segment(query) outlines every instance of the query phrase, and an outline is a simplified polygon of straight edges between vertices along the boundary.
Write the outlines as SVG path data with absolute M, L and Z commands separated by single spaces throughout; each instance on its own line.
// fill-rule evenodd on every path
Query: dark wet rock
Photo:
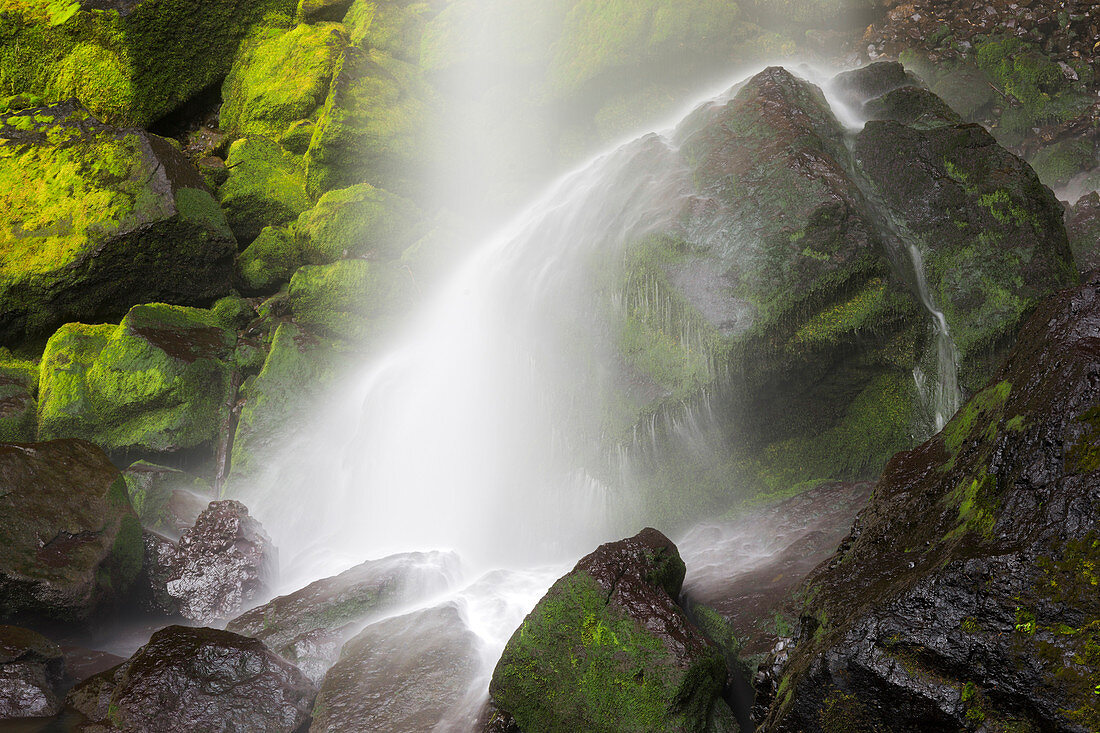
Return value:
M 201 622 L 232 617 L 240 612 L 244 606 L 267 590 L 276 570 L 276 552 L 260 523 L 249 515 L 246 507 L 236 500 L 215 501 L 201 514 L 193 527 L 184 533 L 178 544 L 166 585 L 167 594 L 178 601 L 180 614 L 191 620 Z
M 405 604 L 426 598 L 446 590 L 458 575 L 458 558 L 453 553 L 432 552 L 400 554 L 360 564 L 334 577 L 317 581 L 292 594 L 279 597 L 232 620 L 227 626 L 228 630 L 257 638 L 297 666 L 314 681 L 319 681 L 336 660 L 344 643 L 372 618 Z
M 795 633 L 801 600 L 795 592 L 812 569 L 831 556 L 848 533 L 851 522 L 866 503 L 873 485 L 870 481 L 854 483 L 826 483 L 770 507 L 748 512 L 734 521 L 704 523 L 692 528 L 677 544 L 688 568 L 682 592 L 684 605 L 695 613 L 717 612 L 731 627 L 740 656 L 759 662 L 781 638 L 789 638 Z M 707 630 L 712 639 L 718 635 Z
M 76 646 L 62 645 L 61 650 L 64 657 L 65 674 L 68 679 L 75 682 L 80 682 L 93 676 L 114 668 L 126 660 L 125 658 L 108 652 Z
M 1064 291 L 1042 303 L 1027 322 L 1005 364 L 940 433 L 916 449 L 895 455 L 875 489 L 873 498 L 834 557 L 808 578 L 797 643 L 781 673 L 763 731 L 829 730 L 952 731 L 964 729 L 1092 732 L 1100 727 L 1095 685 L 1100 674 L 1100 595 L 1096 591 L 1096 565 L 1100 560 L 1100 422 L 1100 279 L 1094 277 L 1086 285 Z
M 34 362 L 26 362 L 13 358 L 3 358 L 9 355 L 0 352 L 0 442 L 29 442 L 35 440 L 37 413 L 38 370 Z
M 34 631 L 14 626 L 0 626 L 0 720 L 51 716 L 59 712 L 61 703 L 57 692 L 65 672 L 65 664 L 60 647 Z
M 580 730 L 620 731 L 637 730 L 694 731 L 725 729 L 716 723 L 730 714 L 720 695 L 727 679 L 722 653 L 691 623 L 676 602 L 686 570 L 673 543 L 655 529 L 647 529 L 632 538 L 602 545 L 555 583 L 512 636 L 493 674 L 489 692 L 495 706 L 511 715 L 521 729 L 531 732 Z
M 456 605 L 449 604 L 371 624 L 345 645 L 338 661 L 325 675 L 315 707 L 311 733 L 338 732 L 353 730 L 405 733 L 433 730 L 468 697 L 483 692 L 471 689 L 482 665 L 478 637 L 468 629 Z M 462 721 L 447 721 L 451 726 L 443 729 L 468 730 L 470 726 Z
M 192 526 L 214 497 L 209 482 L 178 469 L 158 465 L 145 461 L 137 461 L 123 471 L 131 503 L 146 529 L 176 538 Z
M 919 83 L 913 75 L 907 72 L 900 63 L 884 61 L 870 64 L 860 68 L 838 74 L 830 83 L 831 90 L 846 104 L 858 111 L 868 102 L 902 87 L 913 86 Z
M 172 578 L 177 557 L 176 544 L 167 538 L 149 530 L 144 530 L 142 534 L 144 553 L 144 561 L 141 575 L 136 584 L 138 605 L 145 610 L 158 615 L 174 616 L 180 613 L 179 600 L 168 593 L 168 582 Z
M 98 607 L 120 600 L 129 591 L 142 566 L 141 526 L 128 501 L 123 478 L 100 449 L 82 440 L 62 440 L 31 444 L 0 444 L 0 619 L 34 618 L 73 621 L 86 619 Z
M 119 318 L 133 304 L 155 302 L 192 304 L 210 300 L 228 291 L 236 245 L 224 216 L 195 167 L 167 140 L 140 130 L 103 125 L 72 101 L 0 116 L 0 189 L 0 228 L 8 255 L 0 269 L 0 341 L 10 343 L 47 336 L 61 324 L 72 321 L 93 322 Z
M 925 129 L 959 124 L 964 121 L 941 99 L 925 88 L 916 86 L 906 86 L 891 91 L 866 103 L 863 107 L 863 112 L 869 120 L 890 120 L 920 129 Z
M 298 670 L 256 640 L 216 629 L 173 626 L 160 630 L 127 661 L 74 687 L 65 703 L 107 730 L 176 733 L 199 731 L 296 731 L 308 720 L 316 689 Z
M 1084 275 L 1100 266 L 1100 193 L 1095 191 L 1080 198 L 1067 213 L 1066 225 L 1071 248 L 1079 271 Z

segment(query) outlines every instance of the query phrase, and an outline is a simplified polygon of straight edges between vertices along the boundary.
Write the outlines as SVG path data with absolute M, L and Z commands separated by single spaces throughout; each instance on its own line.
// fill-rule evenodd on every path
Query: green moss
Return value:
M 871 733 L 877 729 L 864 703 L 854 694 L 843 693 L 838 690 L 833 690 L 825 698 L 823 707 L 819 714 L 819 720 L 822 733 Z
M 252 293 L 271 293 L 289 281 L 294 272 L 306 262 L 306 257 L 293 232 L 284 227 L 265 227 L 258 236 L 239 257 L 236 263 L 237 275 L 246 291 Z
M 14 356 L 6 349 L 0 349 L 0 442 L 33 442 L 35 438 L 37 417 L 38 367 L 36 363 L 20 359 Z
M 313 117 L 324 102 L 339 58 L 349 39 L 342 25 L 332 23 L 322 23 L 315 25 L 299 25 L 289 32 L 279 28 L 263 28 L 242 44 L 222 89 L 221 127 L 231 135 L 260 136 L 278 140 L 295 121 Z
M 296 321 L 318 333 L 361 342 L 385 331 L 393 319 L 407 312 L 414 296 L 414 284 L 406 269 L 395 264 L 357 260 L 342 260 L 330 265 L 303 267 L 295 273 L 290 283 L 289 301 Z
M 81 9 L 77 3 L 65 4 L 63 10 L 43 11 L 40 3 L 9 2 L 0 20 L 0 86 L 12 94 L 24 93 L 37 95 L 51 102 L 76 97 L 101 120 L 147 126 L 219 79 L 228 71 L 239 43 L 252 26 L 260 22 L 285 22 L 294 9 L 294 0 L 263 0 L 243 7 L 230 0 L 207 3 L 199 13 L 185 0 L 144 0 L 122 15 L 116 10 Z
M 310 208 L 311 202 L 305 192 L 304 169 L 300 159 L 285 152 L 277 143 L 262 137 L 249 137 L 237 141 L 231 146 L 226 161 L 229 172 L 228 178 L 219 190 L 219 198 L 230 226 L 240 242 L 252 242 L 266 226 L 277 226 L 291 221 Z
M 220 328 L 211 313 L 195 309 L 160 305 L 135 306 L 118 327 L 68 324 L 48 341 L 41 365 L 39 440 L 82 436 L 109 451 L 138 448 L 160 452 L 191 448 L 210 443 L 217 435 L 227 410 L 230 364 L 226 361 L 236 337 Z
M 1012 385 L 1005 380 L 990 386 L 973 396 L 944 429 L 942 434 L 945 446 L 950 453 L 955 454 L 967 443 L 977 440 L 991 441 L 995 434 L 1002 410 L 1012 390 Z
M 395 259 L 424 233 L 426 226 L 420 211 L 408 200 L 367 184 L 361 184 L 345 189 L 328 192 L 319 199 L 316 206 L 299 217 L 295 232 L 306 261 L 312 264 L 325 264 L 348 256 L 384 259 Z
M 352 44 L 364 49 L 377 49 L 395 58 L 415 64 L 419 63 L 422 36 L 427 22 L 433 13 L 431 6 L 426 2 L 395 3 L 376 0 L 354 0 L 344 19 Z
M 1039 149 L 1031 158 L 1029 162 L 1043 183 L 1053 188 L 1065 185 L 1076 175 L 1094 168 L 1097 164 L 1095 144 L 1091 139 L 1072 139 L 1057 142 Z
M 838 303 L 824 310 L 806 322 L 795 334 L 794 339 L 795 343 L 806 343 L 836 340 L 840 336 L 855 332 L 866 326 L 883 311 L 886 302 L 888 289 L 885 281 L 880 278 L 871 278 L 865 286 L 848 300 Z

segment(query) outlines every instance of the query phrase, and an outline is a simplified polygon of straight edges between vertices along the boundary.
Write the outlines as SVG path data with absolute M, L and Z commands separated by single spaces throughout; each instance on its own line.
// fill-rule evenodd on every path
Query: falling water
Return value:
M 927 283 L 922 255 L 916 244 L 911 242 L 906 247 L 912 262 L 919 297 L 922 303 L 932 316 L 936 343 L 936 379 L 929 380 L 919 366 L 914 367 L 913 374 L 917 389 L 933 420 L 935 432 L 941 431 L 961 405 L 962 397 L 958 384 L 958 352 L 950 333 L 945 316 L 935 305 Z

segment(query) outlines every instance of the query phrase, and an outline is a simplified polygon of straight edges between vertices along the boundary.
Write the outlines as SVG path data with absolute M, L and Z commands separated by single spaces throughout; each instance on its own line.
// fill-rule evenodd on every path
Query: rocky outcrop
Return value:
M 1094 278 L 1085 285 L 1062 292 L 1041 304 L 1021 331 L 1017 344 L 992 380 L 965 405 L 943 431 L 919 447 L 893 458 L 850 534 L 832 559 L 818 568 L 807 581 L 797 644 L 778 678 L 764 730 L 956 731 L 961 729 L 1094 731 L 1100 724 L 1096 703 L 1100 606 L 1095 569 L 1100 540 L 1097 405 L 1100 400 L 1100 280 Z
M 80 683 L 69 694 L 65 703 L 108 731 L 183 733 L 200 730 L 220 731 L 253 730 L 293 733 L 308 721 L 316 689 L 299 671 L 256 640 L 216 629 L 173 626 L 155 632 L 149 642 L 123 664 Z
M 166 578 L 166 593 L 178 602 L 180 612 L 185 618 L 202 623 L 236 616 L 244 606 L 267 590 L 275 575 L 277 559 L 274 547 L 258 521 L 249 516 L 247 508 L 238 501 L 226 500 L 211 503 L 179 541 Z
M 472 688 L 481 667 L 480 644 L 477 635 L 470 631 L 456 606 L 449 604 L 372 624 L 345 645 L 336 664 L 326 673 L 317 700 L 310 733 L 335 733 L 352 730 L 407 733 L 441 729 L 468 730 L 469 721 L 446 719 L 464 700 L 481 692 Z
M 142 567 L 141 526 L 130 505 L 122 477 L 100 449 L 82 440 L 60 440 L 34 444 L 0 444 L 0 583 L 0 619 L 32 618 L 71 621 L 85 620 L 97 608 L 124 598 Z
M 342 645 L 366 623 L 378 615 L 445 591 L 457 579 L 459 560 L 453 553 L 432 552 L 400 554 L 360 564 L 334 577 L 317 581 L 292 594 L 279 597 L 232 620 L 227 626 L 228 630 L 257 638 L 298 667 L 314 681 L 319 681 L 339 656 Z
M 722 653 L 690 622 L 676 602 L 686 570 L 673 544 L 655 529 L 647 529 L 632 538 L 602 545 L 552 586 L 509 641 L 493 673 L 489 694 L 495 707 L 511 716 L 525 732 L 586 730 L 595 731 L 663 730 L 668 731 L 719 731 L 736 729 L 729 709 L 720 696 L 727 679 Z
M 91 440 L 109 451 L 138 450 L 163 453 L 201 447 L 211 449 L 229 410 L 233 350 L 237 334 L 224 326 L 218 311 L 153 304 L 133 307 L 119 326 L 68 324 L 51 336 L 42 359 L 39 407 L 39 438 L 79 437 Z
M 224 217 L 194 166 L 168 141 L 140 130 L 103 125 L 77 103 L 69 102 L 0 116 L 0 237 L 5 243 L 6 256 L 0 264 L 0 341 L 10 343 L 45 336 L 68 321 L 101 321 L 122 315 L 132 305 L 145 302 L 202 303 L 228 291 L 235 243 Z
M 61 706 L 58 690 L 65 672 L 65 664 L 60 647 L 41 635 L 27 629 L 11 626 L 0 626 L 0 720 L 45 717 L 56 714 Z

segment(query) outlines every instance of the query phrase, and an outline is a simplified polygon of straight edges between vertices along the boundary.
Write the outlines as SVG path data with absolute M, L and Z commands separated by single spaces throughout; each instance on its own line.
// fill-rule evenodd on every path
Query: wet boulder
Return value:
M 58 690 L 65 673 L 65 664 L 60 647 L 34 631 L 14 626 L 0 626 L 0 720 L 51 716 L 59 712 L 61 705 Z
M 469 629 L 456 606 L 449 604 L 372 624 L 343 646 L 339 661 L 326 673 L 317 699 L 311 733 L 357 730 L 409 733 L 438 729 L 467 730 L 469 721 L 447 719 L 468 698 L 478 699 L 484 690 L 473 688 L 481 668 L 480 643 L 477 636 Z
M 171 626 L 154 633 L 149 642 L 121 665 L 86 680 L 71 690 L 65 703 L 107 730 L 182 733 L 199 730 L 216 731 L 259 730 L 292 733 L 308 721 L 316 688 L 295 668 L 256 640 L 215 629 Z
M 31 444 L 0 444 L 0 583 L 0 619 L 28 618 L 73 621 L 87 619 L 97 608 L 125 598 L 142 566 L 141 526 L 129 503 L 122 477 L 100 448 L 81 440 L 62 440 Z
M 160 454 L 201 447 L 211 448 L 228 415 L 232 378 L 232 353 L 237 334 L 223 327 L 218 312 L 152 303 L 133 307 L 118 326 L 67 324 L 56 332 L 48 342 L 40 365 L 39 438 L 80 437 L 96 442 L 108 451 L 141 450 Z
M 289 595 L 279 597 L 230 621 L 227 630 L 258 638 L 286 659 L 294 663 L 314 681 L 319 681 L 337 658 L 344 643 L 372 618 L 402 606 L 444 592 L 458 576 L 458 558 L 452 553 L 432 552 L 402 554 L 360 564 L 334 577 L 317 581 Z
M 188 304 L 211 300 L 227 291 L 236 245 L 225 219 L 196 169 L 169 141 L 143 131 L 102 124 L 72 101 L 0 116 L 0 237 L 5 243 L 6 256 L 0 264 L 0 340 L 8 343 L 49 335 L 57 326 L 70 321 L 103 321 L 119 316 L 136 303 L 161 301 Z
M 1100 604 L 1095 571 L 1100 545 L 1100 457 L 1096 406 L 1100 401 L 1100 281 L 1095 276 L 1087 284 L 1061 292 L 1041 303 L 1023 328 L 1006 362 L 941 432 L 917 448 L 894 456 L 875 488 L 872 499 L 835 555 L 816 569 L 806 582 L 796 645 L 776 678 L 776 691 L 762 731 L 819 729 L 929 731 L 970 729 L 1092 731 L 1100 724 L 1096 687 L 1100 666 L 1097 656 Z
M 131 504 L 145 528 L 176 538 L 192 526 L 214 497 L 212 489 L 207 481 L 180 470 L 143 461 L 137 461 L 123 471 Z
M 720 696 L 727 679 L 722 652 L 690 622 L 676 602 L 686 571 L 675 546 L 657 530 L 647 529 L 632 538 L 602 545 L 555 583 L 511 637 L 493 673 L 489 694 L 495 707 L 513 717 L 521 730 L 532 732 L 573 730 L 614 731 L 652 730 L 693 731 L 733 729 L 728 708 Z
M 99 118 L 119 123 L 146 127 L 220 80 L 230 68 L 240 42 L 259 21 L 294 15 L 295 0 L 263 0 L 242 5 L 234 0 L 218 0 L 204 4 L 200 13 L 186 0 L 99 0 L 92 2 L 61 4 L 23 2 L 7 4 L 0 22 L 0 35 L 4 40 L 0 56 L 0 73 L 12 93 L 39 96 L 51 102 L 77 98 Z
M 1084 275 L 1100 266 L 1100 193 L 1094 191 L 1081 197 L 1067 212 L 1066 226 L 1074 258 L 1080 273 Z
M 246 507 L 236 500 L 213 501 L 179 540 L 166 582 L 166 593 L 178 602 L 181 615 L 188 619 L 202 623 L 217 619 L 231 618 L 239 613 L 244 606 L 267 590 L 274 578 L 277 561 L 276 551 L 259 522 L 250 516 Z

